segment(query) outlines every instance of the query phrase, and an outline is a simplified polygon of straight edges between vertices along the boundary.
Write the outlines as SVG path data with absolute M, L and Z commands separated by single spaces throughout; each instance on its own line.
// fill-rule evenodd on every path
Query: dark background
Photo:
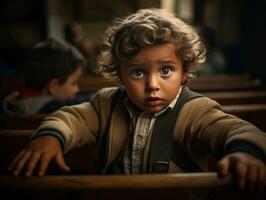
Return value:
M 68 0 L 64 1 L 60 0 L 2 0 L 0 3 L 0 73 L 1 77 L 15 76 L 20 73 L 25 56 L 30 48 L 35 44 L 50 37 L 63 37 L 60 31 L 67 21 L 71 20 L 75 20 L 81 23 L 84 29 L 86 35 L 94 44 L 96 49 L 98 49 L 101 41 L 101 35 L 105 28 L 115 16 L 124 16 L 133 12 L 140 8 L 149 7 L 160 7 L 160 1 L 153 0 L 126 0 L 104 1 Z M 191 0 L 194 6 L 188 23 L 192 24 L 197 27 L 210 27 L 214 30 L 213 44 L 224 56 L 226 60 L 226 65 L 222 73 L 229 74 L 240 74 L 247 73 L 256 78 L 262 79 L 266 80 L 266 58 L 265 54 L 266 42 L 266 0 Z M 180 1 L 176 0 L 176 10 Z

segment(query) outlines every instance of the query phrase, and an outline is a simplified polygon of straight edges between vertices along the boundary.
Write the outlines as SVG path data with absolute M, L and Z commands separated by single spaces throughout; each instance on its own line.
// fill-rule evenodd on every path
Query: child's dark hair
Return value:
M 38 43 L 29 53 L 27 57 L 25 62 L 24 73 L 24 82 L 25 86 L 29 87 L 36 90 L 41 90 L 54 78 L 58 79 L 60 84 L 63 84 L 72 73 L 79 67 L 85 68 L 87 65 L 86 60 L 83 56 L 75 47 L 71 45 L 66 42 L 54 39 L 49 39 L 45 41 Z
M 112 78 L 113 77 L 117 78 L 118 71 L 122 62 L 132 57 L 144 48 L 154 45 L 166 43 L 171 43 L 175 45 L 177 53 L 181 56 L 184 71 L 189 77 L 194 73 L 205 60 L 206 49 L 199 36 L 193 28 L 174 16 L 174 15 L 161 9 L 143 9 L 123 19 L 117 19 L 112 26 L 109 27 L 104 38 L 104 43 L 98 59 L 98 71 L 104 75 Z

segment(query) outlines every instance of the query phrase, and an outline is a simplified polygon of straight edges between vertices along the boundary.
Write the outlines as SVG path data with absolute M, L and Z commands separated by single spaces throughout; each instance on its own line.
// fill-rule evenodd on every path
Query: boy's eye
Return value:
M 137 69 L 136 69 L 131 72 L 131 76 L 134 78 L 141 78 L 145 75 L 144 74 L 143 70 Z
M 170 76 L 172 73 L 172 69 L 169 67 L 163 67 L 161 70 L 161 75 L 164 76 Z

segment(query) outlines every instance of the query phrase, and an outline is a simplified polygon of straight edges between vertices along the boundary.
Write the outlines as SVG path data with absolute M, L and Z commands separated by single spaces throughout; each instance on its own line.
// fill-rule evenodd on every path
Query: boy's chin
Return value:
M 165 108 L 163 107 L 153 107 L 149 108 L 146 108 L 142 110 L 146 113 L 151 113 L 149 114 L 156 113 L 157 113 L 163 110 Z

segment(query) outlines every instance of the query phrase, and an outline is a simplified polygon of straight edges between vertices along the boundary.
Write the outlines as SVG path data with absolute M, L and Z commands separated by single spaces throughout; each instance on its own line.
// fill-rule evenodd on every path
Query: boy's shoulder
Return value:
M 205 96 L 200 97 L 202 98 L 197 98 L 193 99 L 185 104 L 184 107 L 187 110 L 195 110 L 199 111 L 204 110 L 208 110 L 214 108 L 218 109 L 222 109 L 220 104 L 214 100 L 207 97 Z
M 215 107 L 221 109 L 221 107 L 219 103 L 214 100 L 207 97 L 203 94 L 190 90 L 190 88 L 186 86 L 182 88 L 182 91 L 179 98 L 181 102 L 184 102 L 184 106 L 187 107 L 188 110 L 199 109 L 204 109 L 213 108 Z
M 197 98 L 190 101 L 185 104 L 180 111 L 179 116 L 177 119 L 178 120 L 182 119 L 183 122 L 184 120 L 188 122 L 197 121 L 203 116 L 206 116 L 207 113 L 211 113 L 209 111 L 213 112 L 213 111 L 218 110 L 222 111 L 222 109 L 221 105 L 217 102 L 207 97 L 203 96 L 204 97 Z M 216 114 L 223 113 L 221 112 L 215 112 Z
M 223 114 L 223 112 L 219 112 L 219 110 L 222 110 L 221 105 L 219 104 L 215 101 L 207 97 L 202 96 L 204 97 L 197 98 L 190 101 L 185 104 L 181 109 L 176 120 L 176 127 L 175 129 L 177 134 L 174 136 L 177 137 L 177 136 L 184 137 L 178 133 L 186 133 L 188 129 L 189 130 L 194 130 L 198 129 L 198 127 L 202 126 L 202 120 L 204 120 L 204 124 L 209 122 L 207 121 L 215 121 L 216 119 L 220 119 Z
M 108 87 L 106 88 L 105 88 L 98 90 L 92 99 L 92 103 L 100 104 L 104 104 L 108 105 L 111 104 L 113 98 L 117 93 L 120 89 L 120 87 Z
M 112 97 L 115 93 L 115 92 L 119 90 L 119 87 L 105 87 L 107 88 L 103 88 L 97 91 L 94 97 L 94 98 L 96 97 L 104 99 L 109 99 L 110 101 L 110 97 Z

